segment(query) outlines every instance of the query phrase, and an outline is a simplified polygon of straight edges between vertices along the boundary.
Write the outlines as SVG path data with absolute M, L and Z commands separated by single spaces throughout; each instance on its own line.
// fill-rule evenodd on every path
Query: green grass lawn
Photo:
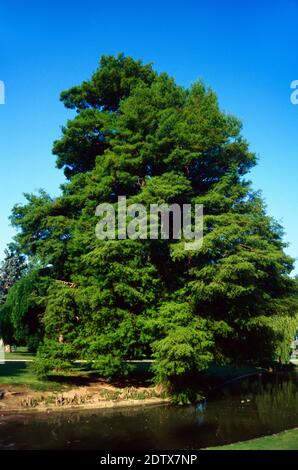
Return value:
M 209 450 L 298 450 L 298 428 L 289 430 L 276 434 L 241 442 L 227 445 L 209 448 Z
M 35 355 L 31 353 L 25 353 L 13 352 L 11 353 L 5 353 L 5 359 L 8 360 L 33 360 L 35 357 Z
M 17 362 L 18 360 L 29 359 L 34 360 L 35 355 L 27 352 L 26 348 L 19 348 L 14 352 L 5 354 L 5 359 L 17 360 L 16 362 L 7 362 L 0 364 L 0 389 L 6 385 L 21 386 L 26 386 L 32 389 L 44 391 L 60 390 L 64 388 L 75 386 L 87 385 L 95 381 L 101 376 L 92 368 L 92 364 L 87 362 L 78 363 L 74 363 L 69 371 L 57 372 L 46 379 L 39 379 L 33 370 L 33 366 L 32 362 Z M 149 373 L 150 364 L 144 363 L 134 365 L 133 376 L 126 380 L 131 380 L 135 384 L 140 383 L 143 385 L 149 383 L 151 377 Z
M 30 360 L 34 359 L 35 355 L 36 354 L 28 352 L 28 349 L 24 347 L 18 347 L 17 350 L 10 353 L 5 353 L 5 359 L 10 359 L 19 360 L 30 359 Z
M 32 366 L 31 363 L 19 362 L 8 362 L 4 364 L 0 364 L 0 386 L 11 385 L 28 386 L 33 389 L 38 390 L 60 390 L 62 387 L 61 383 L 55 381 L 49 380 L 42 380 L 38 379 L 32 370 Z

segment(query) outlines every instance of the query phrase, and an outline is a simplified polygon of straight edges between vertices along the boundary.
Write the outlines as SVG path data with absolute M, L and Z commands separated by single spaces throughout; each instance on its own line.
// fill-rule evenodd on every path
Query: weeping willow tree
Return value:
M 292 343 L 298 330 L 298 314 L 294 315 L 296 316 L 290 317 L 289 316 L 283 317 L 279 317 L 277 316 L 272 319 L 273 325 L 273 329 L 275 333 L 276 337 L 276 345 L 275 350 L 276 354 L 276 358 L 279 362 L 284 363 L 288 363 L 290 359 L 292 351 Z
M 6 343 L 11 344 L 26 346 L 32 351 L 36 350 L 43 337 L 43 329 L 41 319 L 45 305 L 45 296 L 47 292 L 50 280 L 47 276 L 42 275 L 41 270 L 34 270 L 19 280 L 9 289 L 5 303 L 0 306 L 0 335 Z

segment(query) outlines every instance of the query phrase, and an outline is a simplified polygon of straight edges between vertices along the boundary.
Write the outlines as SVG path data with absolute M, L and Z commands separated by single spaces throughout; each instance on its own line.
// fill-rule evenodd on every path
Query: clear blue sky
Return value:
M 293 257 L 298 257 L 298 227 L 297 216 L 298 194 L 298 107 L 290 103 L 290 83 L 298 77 L 298 0 L 276 1 L 193 1 L 189 0 L 179 1 L 87 0 L 81 1 L 5 1 L 0 2 L 0 79 L 6 83 L 6 104 L 0 106 L 0 146 L 1 168 L 0 205 L 0 254 L 14 233 L 7 220 L 13 205 L 23 200 L 22 193 L 44 188 L 53 195 L 57 194 L 63 178 L 62 172 L 55 169 L 55 160 L 51 153 L 52 141 L 60 136 L 60 127 L 72 113 L 64 109 L 59 100 L 60 91 L 87 79 L 95 69 L 101 55 L 122 52 L 155 64 L 157 71 L 166 71 L 175 77 L 180 84 L 187 86 L 200 77 L 218 93 L 222 108 L 242 119 L 244 126 L 243 133 L 259 156 L 259 164 L 250 175 L 256 189 L 262 189 L 270 215 L 281 221 L 285 229 L 285 240 L 291 244 L 287 250 Z

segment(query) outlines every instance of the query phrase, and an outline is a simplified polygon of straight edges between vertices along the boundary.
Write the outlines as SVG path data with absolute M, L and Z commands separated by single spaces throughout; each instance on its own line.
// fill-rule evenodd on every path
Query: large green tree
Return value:
M 43 192 L 38 195 L 27 195 L 27 204 L 13 208 L 12 221 L 19 230 L 16 240 L 20 250 L 41 267 L 46 267 L 52 280 L 44 298 L 41 320 L 44 336 L 39 356 L 44 364 L 64 363 L 77 358 L 93 359 L 96 367 L 105 375 L 113 375 L 123 369 L 124 359 L 155 356 L 155 370 L 158 380 L 167 381 L 203 370 L 211 359 L 237 361 L 252 360 L 265 362 L 274 359 L 283 337 L 279 319 L 292 319 L 297 309 L 296 285 L 289 276 L 294 261 L 285 254 L 281 227 L 267 215 L 260 194 L 253 191 L 245 176 L 257 161 L 242 134 L 239 120 L 221 111 L 215 93 L 199 81 L 186 90 L 165 73 L 157 74 L 150 66 L 121 55 L 117 57 L 104 56 L 91 80 L 62 93 L 61 98 L 66 107 L 76 110 L 76 116 L 63 127 L 61 138 L 53 144 L 58 168 L 64 169 L 67 181 L 62 187 L 61 195 L 53 199 Z M 95 210 L 98 204 L 105 202 L 116 204 L 118 195 L 127 197 L 127 203 L 142 203 L 148 208 L 152 203 L 204 204 L 204 244 L 197 252 L 184 250 L 184 240 L 97 240 L 94 231 L 97 221 Z

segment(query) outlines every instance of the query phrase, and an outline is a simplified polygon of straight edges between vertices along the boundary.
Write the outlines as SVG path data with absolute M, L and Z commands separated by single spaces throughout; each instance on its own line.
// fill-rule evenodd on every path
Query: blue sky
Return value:
M 298 107 L 290 103 L 290 83 L 298 77 L 298 0 L 272 1 L 161 1 L 90 1 L 4 1 L 0 2 L 0 79 L 6 84 L 6 105 L 0 105 L 0 147 L 1 169 L 0 202 L 0 254 L 14 233 L 7 220 L 13 204 L 23 201 L 23 192 L 33 192 L 42 187 L 53 195 L 58 194 L 59 186 L 63 181 L 63 173 L 55 168 L 55 158 L 51 155 L 52 141 L 60 136 L 60 127 L 73 113 L 64 109 L 59 100 L 60 91 L 87 79 L 95 69 L 101 54 L 115 54 L 121 52 L 153 63 L 157 71 L 166 71 L 175 77 L 178 83 L 187 86 L 200 77 L 217 92 L 223 109 L 238 116 L 243 122 L 243 134 L 251 142 L 251 149 L 259 155 L 259 164 L 250 174 L 255 189 L 261 189 L 268 207 L 268 213 L 281 222 L 285 229 L 285 240 L 291 243 L 286 252 L 298 258 L 298 224 L 297 220 L 298 180 Z

